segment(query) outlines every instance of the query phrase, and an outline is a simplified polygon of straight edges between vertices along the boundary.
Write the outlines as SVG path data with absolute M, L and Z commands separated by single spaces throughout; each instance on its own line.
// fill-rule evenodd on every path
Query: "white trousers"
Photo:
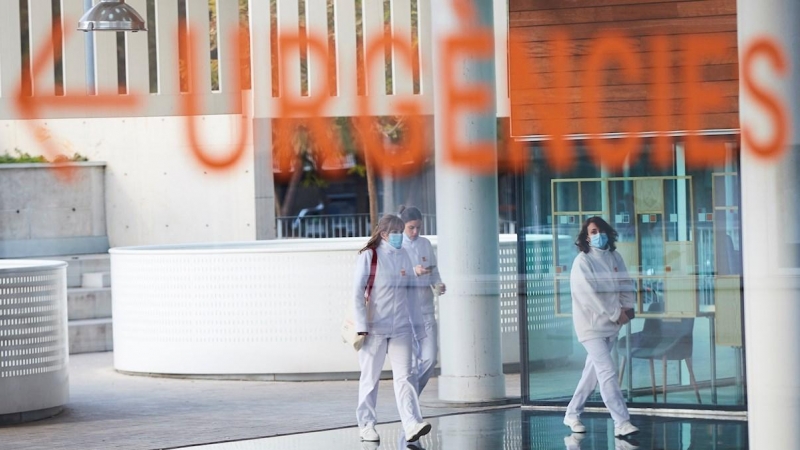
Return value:
M 434 373 L 437 362 L 438 350 L 438 326 L 434 315 L 424 317 L 426 337 L 415 342 L 415 352 L 414 371 L 417 390 L 419 396 Z
M 392 337 L 371 334 L 366 337 L 363 347 L 358 351 L 359 364 L 361 369 L 358 404 L 356 411 L 358 427 L 374 426 L 377 422 L 376 405 L 381 371 L 388 352 L 392 370 L 394 390 L 399 415 L 405 432 L 410 432 L 422 419 L 417 392 L 413 381 L 412 368 L 412 344 L 413 338 L 411 334 Z
M 616 337 L 590 339 L 582 343 L 588 354 L 583 372 L 574 394 L 567 408 L 566 418 L 572 420 L 579 418 L 584 410 L 584 406 L 588 398 L 595 390 L 599 383 L 601 396 L 605 405 L 608 409 L 617 427 L 630 420 L 628 410 L 617 380 L 617 371 L 611 352 L 615 344 Z

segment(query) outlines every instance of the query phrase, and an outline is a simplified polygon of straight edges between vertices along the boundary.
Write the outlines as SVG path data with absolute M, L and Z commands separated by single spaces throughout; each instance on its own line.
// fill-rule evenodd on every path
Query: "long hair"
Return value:
M 382 238 L 380 234 L 394 229 L 403 230 L 405 225 L 402 219 L 395 215 L 384 215 L 379 221 L 371 237 L 364 248 L 359 251 L 359 254 L 369 249 L 374 249 L 378 247 Z
M 607 247 L 611 251 L 615 251 L 616 247 L 615 244 L 618 238 L 618 232 L 602 218 L 598 216 L 594 216 L 587 219 L 583 224 L 575 243 L 581 252 L 586 253 L 590 252 L 590 246 L 587 240 L 588 236 L 588 226 L 593 223 L 597 226 L 600 232 L 606 234 L 608 239 Z
M 404 222 L 408 222 L 413 220 L 417 220 L 422 221 L 422 214 L 418 208 L 414 206 L 401 206 L 398 214 L 403 221 Z

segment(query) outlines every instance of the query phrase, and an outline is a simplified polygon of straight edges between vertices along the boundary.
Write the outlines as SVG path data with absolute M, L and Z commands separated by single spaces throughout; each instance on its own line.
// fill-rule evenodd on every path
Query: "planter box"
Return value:
M 109 247 L 106 225 L 104 184 L 105 162 L 70 162 L 69 176 L 64 176 L 53 170 L 53 165 L 44 163 L 22 164 L 0 164 L 0 258 L 8 258 L 105 253 Z

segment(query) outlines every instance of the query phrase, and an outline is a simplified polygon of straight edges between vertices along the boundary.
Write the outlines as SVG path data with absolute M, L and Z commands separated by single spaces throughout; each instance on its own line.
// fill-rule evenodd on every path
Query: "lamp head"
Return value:
M 146 23 L 139 13 L 132 7 L 126 4 L 124 0 L 100 0 L 79 19 L 78 30 L 85 31 L 147 31 Z

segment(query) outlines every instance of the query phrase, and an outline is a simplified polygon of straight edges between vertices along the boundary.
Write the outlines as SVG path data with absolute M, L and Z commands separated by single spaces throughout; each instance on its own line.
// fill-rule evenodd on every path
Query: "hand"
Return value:
M 446 292 L 446 285 L 444 283 L 440 283 L 440 291 L 439 295 L 444 295 Z
M 431 273 L 431 270 L 427 269 L 421 265 L 418 265 L 414 267 L 415 274 L 418 276 L 429 274 Z
M 620 314 L 620 315 L 616 323 L 620 325 L 624 325 L 631 321 L 630 320 L 629 318 L 625 313 L 625 311 L 630 309 L 632 308 L 622 308 Z

